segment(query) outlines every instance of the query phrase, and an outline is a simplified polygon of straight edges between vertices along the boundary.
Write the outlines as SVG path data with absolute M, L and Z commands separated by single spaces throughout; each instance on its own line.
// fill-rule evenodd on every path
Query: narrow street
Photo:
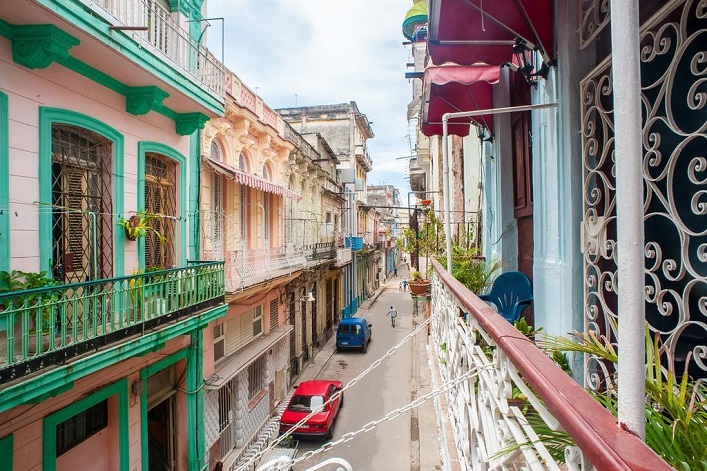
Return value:
M 297 464 L 294 469 L 305 470 L 330 457 L 340 457 L 347 461 L 356 469 L 416 470 L 441 469 L 440 449 L 438 444 L 436 418 L 432 401 L 417 410 L 408 411 L 388 420 L 383 420 L 368 432 L 359 433 L 351 439 Z M 423 331 L 402 345 L 345 393 L 345 403 L 335 425 L 333 442 L 339 440 L 344 434 L 361 430 L 367 423 L 380 421 L 391 412 L 401 408 L 413 401 L 419 395 L 421 387 L 429 387 L 429 369 Z M 409 274 L 406 263 L 402 263 L 398 276 L 388 280 L 372 298 L 367 310 L 361 312 L 373 326 L 372 340 L 365 355 L 359 351 L 335 352 L 335 338 L 331 339 L 321 352 L 332 352 L 325 364 L 319 368 L 314 365 L 306 370 L 299 379 L 338 379 L 347 384 L 404 339 L 418 324 L 418 318 L 413 315 L 413 302 L 408 291 L 399 291 L 399 281 Z M 298 456 L 321 447 L 326 441 L 300 441 Z M 396 327 L 392 327 L 387 313 L 391 305 L 399 311 Z

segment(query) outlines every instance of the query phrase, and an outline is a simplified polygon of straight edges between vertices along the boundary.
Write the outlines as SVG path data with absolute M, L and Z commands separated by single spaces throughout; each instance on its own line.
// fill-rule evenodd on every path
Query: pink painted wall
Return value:
M 14 471 L 38 471 L 42 469 L 42 424 L 45 417 L 124 377 L 128 377 L 128 389 L 132 383 L 140 378 L 140 370 L 188 346 L 190 340 L 188 336 L 181 336 L 169 342 L 159 352 L 121 362 L 106 369 L 79 380 L 70 391 L 37 404 L 25 405 L 0 413 L 0 435 L 14 434 Z M 119 466 L 117 455 L 118 444 L 117 427 L 117 401 L 114 396 L 109 402 L 109 427 L 61 456 L 58 461 L 58 470 L 82 470 L 86 469 L 107 470 L 117 470 Z M 140 398 L 134 396 L 128 390 L 129 453 L 130 469 L 141 469 L 141 417 Z M 179 464 L 183 464 L 179 469 L 188 469 L 187 458 L 186 400 L 184 393 L 177 392 Z M 94 467 L 86 462 L 87 455 L 102 465 Z M 177 367 L 178 376 L 182 373 L 185 362 L 181 360 Z M 111 459 L 103 458 L 104 454 L 111 454 Z M 179 388 L 184 389 L 184 381 Z
M 189 137 L 175 135 L 175 122 L 153 111 L 139 117 L 125 112 L 125 97 L 112 91 L 57 64 L 53 64 L 45 69 L 29 70 L 13 63 L 10 41 L 0 36 L 0 89 L 8 95 L 9 117 L 9 157 L 11 231 L 10 238 L 12 248 L 11 259 L 11 269 L 34 271 L 39 269 L 38 236 L 38 206 L 32 203 L 39 199 L 37 176 L 39 143 L 38 128 L 39 107 L 55 107 L 83 113 L 114 128 L 124 136 L 124 208 L 126 212 L 137 210 L 137 146 L 140 141 L 160 142 L 173 148 L 185 156 L 189 155 Z M 128 275 L 137 267 L 137 242 L 126 241 L 124 248 L 116 248 L 117 252 L 125 251 L 125 270 Z
M 117 406 L 118 402 L 114 396 L 108 402 L 108 426 L 99 432 L 57 458 L 56 467 L 57 471 L 72 471 L 80 469 L 86 471 L 100 471 L 119 468 L 119 451 Z

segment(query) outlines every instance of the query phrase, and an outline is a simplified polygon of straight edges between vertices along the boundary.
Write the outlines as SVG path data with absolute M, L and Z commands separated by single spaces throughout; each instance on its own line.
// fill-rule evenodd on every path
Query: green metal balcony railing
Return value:
M 129 337 L 142 334 L 151 329 L 202 310 L 223 303 L 225 294 L 224 281 L 224 261 L 214 262 L 191 262 L 190 266 L 122 277 L 48 287 L 0 294 L 0 384 L 4 383 L 104 346 L 125 341 Z

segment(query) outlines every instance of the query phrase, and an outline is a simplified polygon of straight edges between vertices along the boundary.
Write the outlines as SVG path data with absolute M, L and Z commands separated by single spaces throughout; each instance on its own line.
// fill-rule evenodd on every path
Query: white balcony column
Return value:
M 645 417 L 644 402 L 645 390 L 644 375 L 645 363 L 644 234 L 642 150 L 641 132 L 642 126 L 639 44 L 640 46 L 638 0 L 611 0 L 612 71 L 614 110 L 617 217 L 618 295 L 618 350 L 620 354 L 618 362 L 618 420 L 641 438 L 645 440 Z

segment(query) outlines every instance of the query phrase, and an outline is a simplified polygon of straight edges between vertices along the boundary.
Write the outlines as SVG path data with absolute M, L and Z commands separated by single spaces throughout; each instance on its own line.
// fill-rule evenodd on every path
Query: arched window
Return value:
M 263 165 L 262 174 L 264 179 L 268 181 L 271 181 L 271 177 L 269 169 L 267 165 L 265 164 Z
M 148 231 L 145 236 L 145 269 L 164 269 L 174 267 L 176 258 L 175 249 L 177 210 L 177 164 L 171 159 L 162 155 L 148 152 L 145 156 L 145 209 L 147 213 L 158 215 L 150 222 L 155 231 Z M 157 234 L 162 235 L 161 239 Z
M 241 241 L 245 243 L 247 242 L 248 230 L 248 190 L 245 184 L 240 184 L 240 216 L 239 220 L 240 224 Z M 244 155 L 240 153 L 239 160 L 239 169 L 243 171 L 247 171 L 247 161 Z
M 220 146 L 215 139 L 211 142 L 210 157 L 212 160 L 222 162 L 223 160 L 222 154 Z
M 207 231 L 213 258 L 216 259 L 221 259 L 223 255 L 223 228 L 224 220 L 223 187 L 224 187 L 223 176 L 213 171 L 211 178 L 211 206 L 204 220 L 210 222 L 209 226 L 205 228 Z M 222 162 L 224 153 L 222 152 L 220 144 L 215 138 L 211 143 L 210 156 L 211 160 Z
M 70 125 L 52 124 L 52 206 L 52 248 L 55 258 L 54 277 L 64 282 L 71 283 L 113 277 L 113 226 L 105 215 L 112 213 L 113 204 L 112 197 L 113 178 L 112 173 L 112 144 L 108 139 L 89 130 Z

